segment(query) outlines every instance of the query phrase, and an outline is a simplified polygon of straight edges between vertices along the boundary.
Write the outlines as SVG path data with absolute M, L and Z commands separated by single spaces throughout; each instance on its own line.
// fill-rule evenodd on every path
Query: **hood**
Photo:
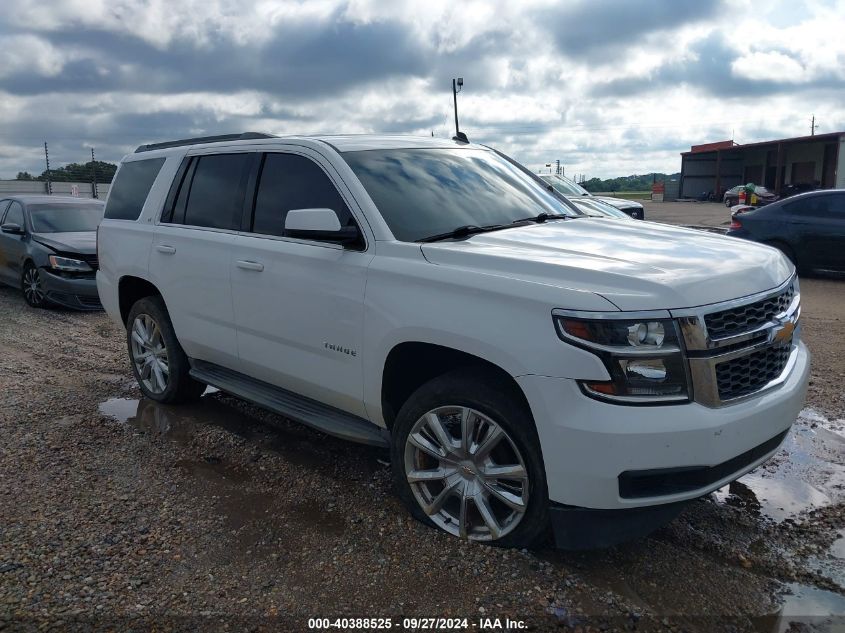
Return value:
M 96 253 L 96 231 L 88 232 L 41 233 L 34 233 L 31 239 L 58 252 L 73 253 L 84 255 L 92 255 Z
M 422 244 L 423 255 L 432 263 L 522 279 L 559 288 L 595 292 L 623 310 L 681 309 L 738 298 L 773 288 L 788 280 L 794 268 L 776 249 L 735 238 L 648 222 L 609 222 L 603 219 L 579 218 L 502 230 L 473 236 L 461 241 Z M 566 308 L 566 294 L 561 292 L 559 308 Z
M 642 209 L 643 205 L 637 202 L 625 199 L 602 196 L 592 196 L 593 198 L 616 207 L 618 209 L 632 209 L 630 208 Z

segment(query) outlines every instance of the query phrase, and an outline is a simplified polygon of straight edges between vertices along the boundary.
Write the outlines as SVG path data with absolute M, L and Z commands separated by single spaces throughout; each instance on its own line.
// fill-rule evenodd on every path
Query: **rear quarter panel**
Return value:
M 105 310 L 112 319 L 124 328 L 119 307 L 119 284 L 122 277 L 131 276 L 149 280 L 149 255 L 155 231 L 155 222 L 160 213 L 171 184 L 182 158 L 182 153 L 168 156 L 151 188 L 137 220 L 104 219 L 98 227 L 98 247 L 99 269 L 97 276 L 98 293 Z M 152 158 L 143 154 L 140 158 Z M 108 197 L 105 208 L 108 209 Z

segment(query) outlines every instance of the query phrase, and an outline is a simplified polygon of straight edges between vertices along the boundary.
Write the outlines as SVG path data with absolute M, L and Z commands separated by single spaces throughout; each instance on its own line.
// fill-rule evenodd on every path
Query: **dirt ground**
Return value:
M 673 523 L 644 539 L 604 551 L 569 553 L 552 550 L 508 551 L 460 541 L 412 521 L 390 488 L 386 456 L 377 450 L 332 439 L 219 393 L 209 393 L 196 405 L 169 408 L 141 399 L 128 368 L 123 333 L 103 315 L 31 310 L 13 289 L 0 289 L 0 600 L 0 630 L 93 630 L 309 630 L 309 618 L 392 618 L 393 630 L 424 630 L 423 624 L 402 619 L 444 616 L 467 619 L 465 630 L 504 631 L 506 617 L 532 630 L 659 631 L 841 631 L 845 625 L 845 389 L 845 280 L 802 278 L 803 334 L 814 356 L 809 400 L 777 458 L 725 489 L 691 504 Z
M 730 222 L 730 210 L 721 203 L 691 201 L 679 202 L 665 202 L 661 203 L 648 201 L 640 201 L 644 206 L 646 220 L 691 226 L 710 227 L 721 227 L 726 229 Z

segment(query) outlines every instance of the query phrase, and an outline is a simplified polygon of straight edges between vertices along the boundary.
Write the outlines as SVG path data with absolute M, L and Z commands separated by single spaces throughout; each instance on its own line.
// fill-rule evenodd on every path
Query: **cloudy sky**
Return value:
M 466 85 L 458 98 L 462 128 L 471 139 L 496 146 L 534 168 L 559 158 L 568 173 L 604 177 L 680 169 L 679 153 L 691 144 L 731 138 L 743 142 L 808 134 L 813 113 L 820 133 L 845 129 L 845 1 L 633 0 L 464 0 L 14 0 L 0 14 L 0 178 L 11 178 L 20 170 L 43 171 L 43 141 L 50 143 L 52 166 L 85 160 L 94 145 L 99 159 L 115 161 L 142 142 L 254 129 L 281 134 L 376 132 L 449 136 L 453 133 L 451 77 L 462 76 Z

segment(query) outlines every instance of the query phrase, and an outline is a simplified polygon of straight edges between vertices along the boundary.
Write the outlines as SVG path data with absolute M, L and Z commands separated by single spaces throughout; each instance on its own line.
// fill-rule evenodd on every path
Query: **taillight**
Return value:
M 731 220 L 730 229 L 738 229 L 742 228 L 742 224 L 741 223 L 737 218 L 736 216 L 733 216 Z

